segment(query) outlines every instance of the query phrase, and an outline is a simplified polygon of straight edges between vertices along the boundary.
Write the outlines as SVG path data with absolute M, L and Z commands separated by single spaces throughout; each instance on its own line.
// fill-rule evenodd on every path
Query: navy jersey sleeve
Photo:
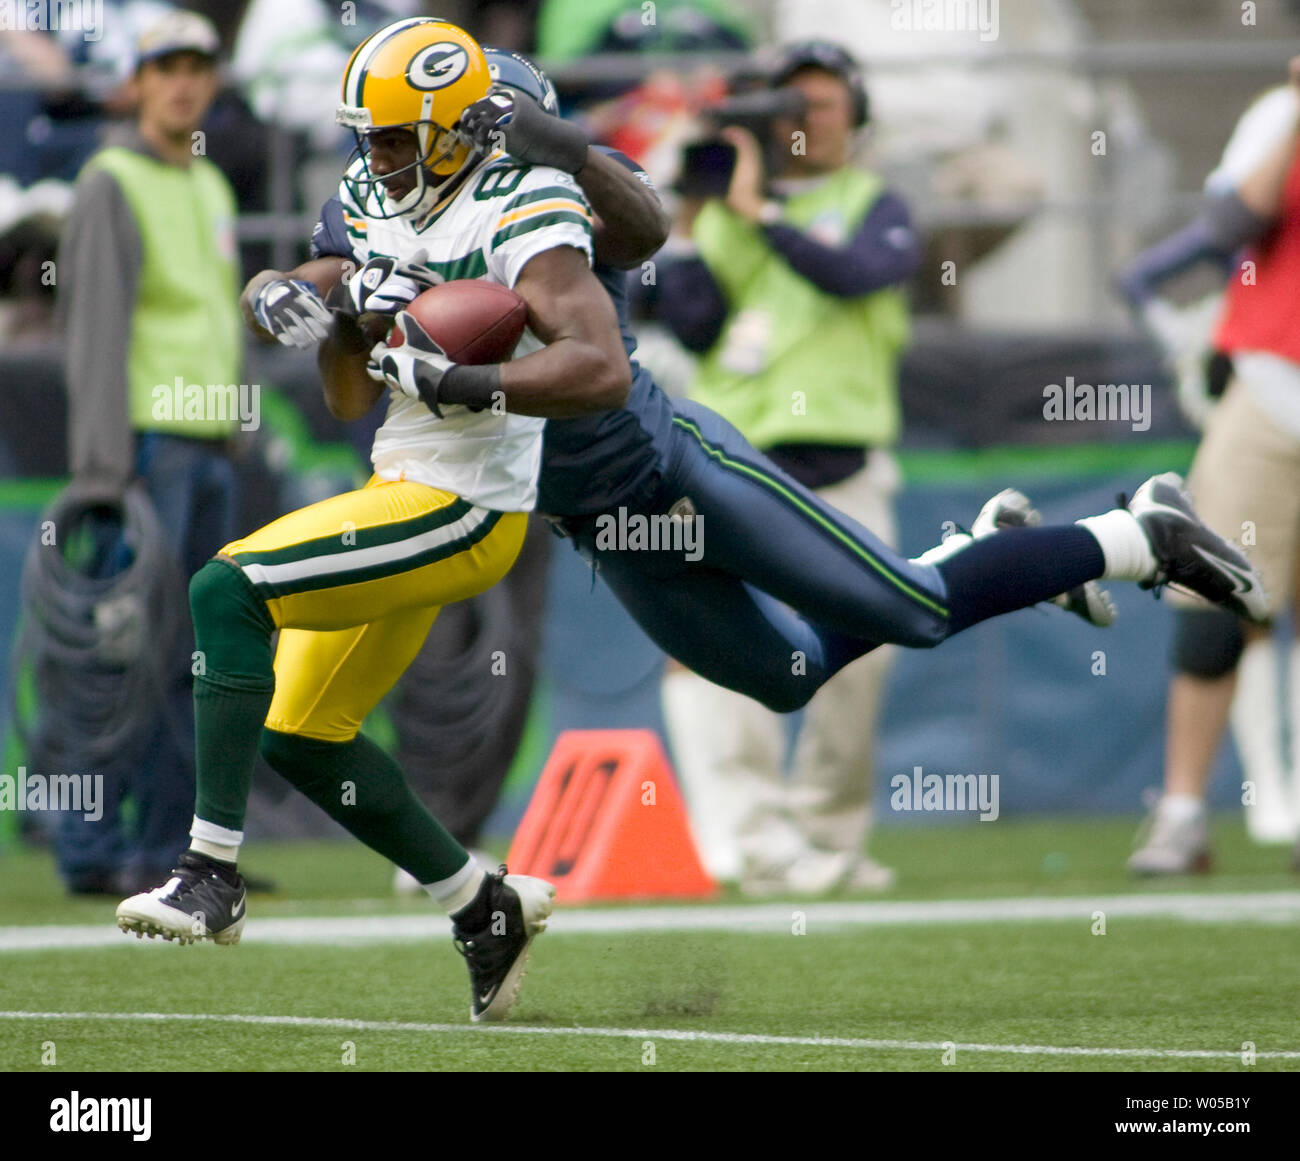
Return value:
M 658 263 L 659 274 L 651 308 L 685 348 L 698 354 L 708 351 L 720 337 L 727 321 L 728 305 L 724 292 L 704 261 L 697 256 L 677 258 L 661 258 Z
M 652 180 L 641 165 L 622 152 L 611 147 L 602 145 L 593 145 L 592 148 L 604 154 L 630 171 L 644 184 L 657 193 Z
M 1257 214 L 1247 207 L 1234 189 L 1206 197 L 1202 214 L 1187 226 L 1144 250 L 1117 276 L 1116 285 L 1132 306 L 1140 306 L 1158 294 L 1160 286 L 1169 279 L 1202 262 L 1211 261 L 1221 267 L 1225 278 L 1233 267 L 1238 249 L 1259 239 L 1270 228 L 1270 219 Z
M 330 256 L 335 256 L 351 259 L 355 257 L 343 217 L 343 210 L 340 200 L 336 196 L 329 199 L 322 208 L 319 219 L 313 230 L 310 245 L 310 258 L 315 259 Z
M 794 226 L 781 223 L 763 227 L 767 239 L 793 269 L 824 293 L 839 297 L 857 297 L 902 282 L 916 270 L 921 258 L 921 246 L 904 202 L 895 194 L 885 193 L 876 202 L 846 247 L 827 246 Z

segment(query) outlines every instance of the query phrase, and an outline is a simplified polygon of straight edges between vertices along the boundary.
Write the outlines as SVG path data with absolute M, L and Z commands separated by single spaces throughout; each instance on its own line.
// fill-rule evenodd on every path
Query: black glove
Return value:
M 458 130 L 482 150 L 503 149 L 517 160 L 532 165 L 548 165 L 571 174 L 579 172 L 586 164 L 588 141 L 586 135 L 577 125 L 545 112 L 533 98 L 516 90 L 500 87 L 472 104 L 461 114 Z

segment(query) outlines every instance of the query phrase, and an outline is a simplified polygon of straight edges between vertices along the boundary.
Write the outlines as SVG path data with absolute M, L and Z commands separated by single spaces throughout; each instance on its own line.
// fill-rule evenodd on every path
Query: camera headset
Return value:
M 772 76 L 771 87 L 778 88 L 787 83 L 794 74 L 804 68 L 815 67 L 838 76 L 849 88 L 855 129 L 866 125 L 870 118 L 869 100 L 861 67 L 846 50 L 828 41 L 809 40 L 794 44 L 782 50 Z

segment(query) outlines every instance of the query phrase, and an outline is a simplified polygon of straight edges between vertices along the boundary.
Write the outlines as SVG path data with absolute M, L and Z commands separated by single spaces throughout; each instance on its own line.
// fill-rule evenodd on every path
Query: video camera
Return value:
M 779 119 L 802 120 L 807 110 L 806 98 L 798 90 L 765 88 L 729 96 L 701 114 L 715 133 L 732 126 L 748 130 L 757 138 L 764 153 L 766 172 L 774 172 L 778 152 L 784 148 L 784 143 L 773 140 L 772 126 Z M 736 148 L 719 136 L 709 136 L 684 147 L 676 190 L 683 197 L 709 198 L 726 196 L 736 161 Z

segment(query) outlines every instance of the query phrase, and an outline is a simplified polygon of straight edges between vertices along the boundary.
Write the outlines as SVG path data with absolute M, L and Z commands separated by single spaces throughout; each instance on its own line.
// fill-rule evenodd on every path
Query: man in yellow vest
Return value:
M 233 435 L 256 424 L 257 392 L 240 384 L 242 352 L 234 229 L 235 199 L 227 180 L 204 154 L 200 125 L 219 88 L 217 32 L 205 17 L 177 10 L 161 18 L 139 38 L 134 84 L 139 100 L 138 118 L 90 159 L 81 173 L 57 261 L 69 400 L 69 466 L 75 482 L 113 496 L 138 480 L 148 494 L 186 581 L 235 531 L 235 475 L 228 455 Z M 167 671 L 169 687 L 141 755 L 124 756 L 119 768 L 104 772 L 104 818 L 94 823 L 72 813 L 61 820 L 59 851 L 63 876 L 73 892 L 114 893 L 159 881 L 188 842 L 194 791 L 190 645 L 180 644 Z M 119 806 L 128 793 L 137 812 L 132 836 L 126 834 Z
M 720 413 L 781 468 L 891 545 L 896 541 L 892 502 L 898 473 L 888 450 L 898 436 L 897 358 L 908 338 L 908 311 L 899 288 L 919 263 L 920 247 L 905 205 L 876 175 L 849 164 L 855 131 L 868 120 L 867 95 L 857 65 L 842 48 L 811 41 L 785 50 L 773 84 L 803 100 L 804 116 L 774 122 L 771 143 L 781 166 L 770 184 L 764 178 L 763 148 L 751 133 L 735 127 L 722 132 L 737 154 L 726 197 L 682 205 L 695 253 L 661 269 L 659 297 L 662 315 L 682 341 L 702 356 L 690 396 Z M 892 651 L 880 648 L 848 666 L 813 697 L 797 741 L 792 779 L 784 781 L 785 721 L 757 703 L 680 669 L 668 674 L 664 689 L 665 715 L 704 851 L 715 872 L 754 892 L 887 888 L 893 874 L 863 853 L 869 825 L 874 718 Z

